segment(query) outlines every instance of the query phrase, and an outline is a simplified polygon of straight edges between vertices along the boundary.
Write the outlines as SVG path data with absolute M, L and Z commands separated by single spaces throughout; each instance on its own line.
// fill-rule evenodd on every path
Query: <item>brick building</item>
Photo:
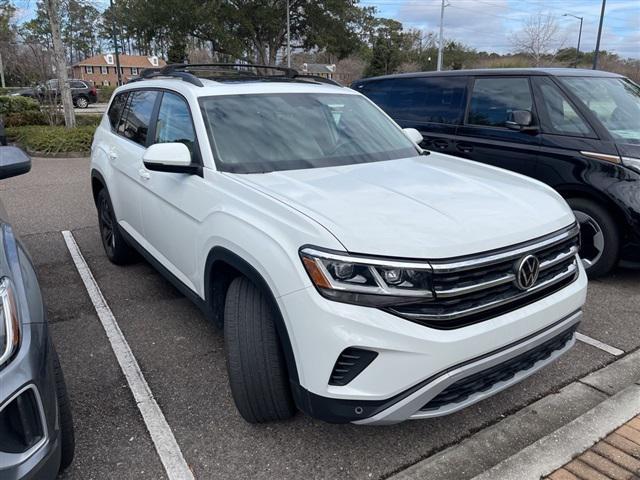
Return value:
M 77 63 L 72 66 L 73 78 L 90 81 L 96 86 L 117 86 L 117 72 L 116 68 L 115 55 L 111 54 L 104 54 L 90 57 L 83 60 Z M 166 65 L 165 61 L 155 56 L 149 57 L 145 56 L 119 55 L 119 59 L 122 79 L 123 83 L 127 83 L 130 79 L 137 77 L 144 69 L 160 67 Z

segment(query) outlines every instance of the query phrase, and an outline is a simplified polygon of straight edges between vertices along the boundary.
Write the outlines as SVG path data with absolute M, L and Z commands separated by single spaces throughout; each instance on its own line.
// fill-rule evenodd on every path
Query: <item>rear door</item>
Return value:
M 462 122 L 466 100 L 467 77 L 462 76 L 458 77 L 448 76 L 439 77 L 435 76 L 399 78 L 363 83 L 357 89 L 367 96 L 377 104 L 403 128 L 415 128 L 423 135 L 424 141 L 421 146 L 427 149 L 456 155 L 455 142 L 456 127 Z
M 159 93 L 153 90 L 135 90 L 129 92 L 123 111 L 116 126 L 108 154 L 114 175 L 112 200 L 118 221 L 123 228 L 139 242 L 144 235 L 141 206 L 141 191 L 146 173 L 143 163 L 142 158 L 147 145 L 149 126 L 153 110 Z
M 506 77 L 502 76 L 482 76 L 474 78 L 471 88 L 464 124 L 458 127 L 455 146 L 456 154 L 466 158 L 503 168 L 527 175 L 533 175 L 540 146 L 540 138 L 537 132 L 524 132 L 511 130 L 505 126 L 514 110 L 526 110 L 532 112 L 534 125 L 538 124 L 529 77 L 523 76 Z

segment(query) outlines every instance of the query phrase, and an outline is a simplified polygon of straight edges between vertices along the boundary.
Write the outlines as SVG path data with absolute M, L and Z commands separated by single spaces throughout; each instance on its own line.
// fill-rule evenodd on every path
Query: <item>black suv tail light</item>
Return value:
M 22 453 L 27 451 L 39 442 L 44 436 L 44 430 L 43 421 L 35 392 L 32 388 L 28 388 L 16 397 L 0 411 L 0 451 L 10 453 Z
M 329 385 L 342 386 L 346 385 L 354 379 L 358 375 L 377 357 L 378 353 L 374 351 L 367 350 L 354 347 L 349 347 L 340 354 L 335 364 L 330 377 Z

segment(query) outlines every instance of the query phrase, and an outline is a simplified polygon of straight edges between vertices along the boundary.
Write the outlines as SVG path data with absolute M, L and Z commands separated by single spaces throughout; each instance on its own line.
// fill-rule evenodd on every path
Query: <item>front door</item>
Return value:
M 506 122 L 511 119 L 511 113 L 516 110 L 526 110 L 532 113 L 535 126 L 537 121 L 529 77 L 486 77 L 475 77 L 464 124 L 458 127 L 455 146 L 456 154 L 466 158 L 517 172 L 526 175 L 533 175 L 540 144 L 540 139 L 536 131 L 515 131 L 506 127 Z

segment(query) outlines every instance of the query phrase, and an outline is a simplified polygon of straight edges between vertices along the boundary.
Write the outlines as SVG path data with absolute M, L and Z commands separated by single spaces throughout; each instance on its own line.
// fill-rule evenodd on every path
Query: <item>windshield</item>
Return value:
M 640 143 L 640 87 L 628 80 L 621 78 L 583 77 L 561 77 L 561 81 L 594 113 L 615 139 L 631 143 Z
M 334 166 L 404 158 L 418 155 L 417 150 L 400 129 L 364 97 L 351 94 L 284 93 L 280 94 L 255 94 L 209 97 L 201 99 L 201 107 L 211 142 L 215 149 L 216 162 L 221 170 L 238 173 L 252 173 Z

